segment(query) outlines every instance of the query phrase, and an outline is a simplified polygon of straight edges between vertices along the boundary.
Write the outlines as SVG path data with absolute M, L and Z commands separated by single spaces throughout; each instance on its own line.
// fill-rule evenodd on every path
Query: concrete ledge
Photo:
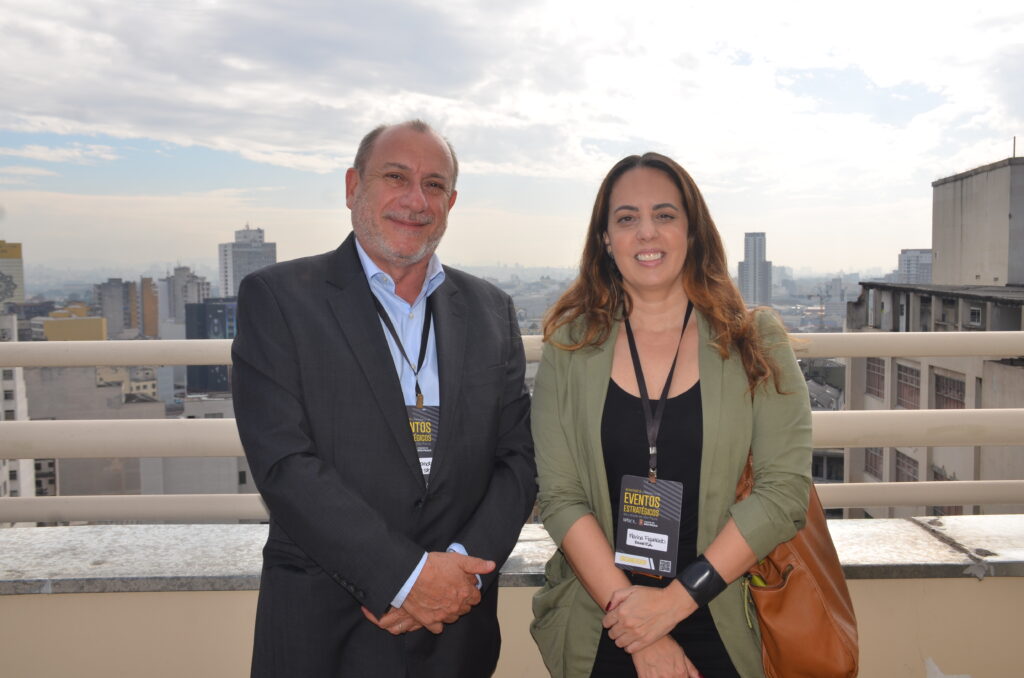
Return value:
M 192 525 L 107 525 L 0 529 L 0 595 L 82 593 L 196 591 L 241 591 L 258 589 L 261 564 L 261 550 L 267 534 L 267 525 L 246 524 L 220 525 L 196 524 Z M 1024 515 L 830 521 L 829 526 L 848 579 L 900 579 L 1024 577 Z M 500 585 L 510 587 L 534 587 L 542 585 L 544 564 L 555 548 L 541 525 L 525 525 L 515 550 L 501 571 Z

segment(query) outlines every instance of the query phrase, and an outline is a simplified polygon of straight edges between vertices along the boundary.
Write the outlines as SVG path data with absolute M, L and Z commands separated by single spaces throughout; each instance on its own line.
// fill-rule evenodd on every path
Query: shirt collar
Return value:
M 376 286 L 395 294 L 395 284 L 393 278 L 379 267 L 368 255 L 357 237 L 355 243 L 358 256 L 371 289 Z M 425 282 L 413 305 L 434 292 L 445 280 L 445 274 L 439 258 L 435 251 L 429 259 L 425 276 Z

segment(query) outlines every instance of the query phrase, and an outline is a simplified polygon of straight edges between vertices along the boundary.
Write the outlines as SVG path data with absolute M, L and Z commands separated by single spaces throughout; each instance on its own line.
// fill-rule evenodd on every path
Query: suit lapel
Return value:
M 370 290 L 355 250 L 354 236 L 350 235 L 338 249 L 332 259 L 327 278 L 329 288 L 327 299 L 343 336 L 363 373 L 378 407 L 410 469 L 422 484 L 423 478 L 410 430 L 401 387 L 388 346 L 373 303 Z
M 435 479 L 439 466 L 446 464 L 445 451 L 452 448 L 452 438 L 456 421 L 456 409 L 461 393 L 463 370 L 468 327 L 464 304 L 460 298 L 458 289 L 449 277 L 431 296 L 434 318 L 434 329 L 439 375 L 440 421 L 440 434 L 435 444 L 434 455 L 430 476 L 431 480 Z

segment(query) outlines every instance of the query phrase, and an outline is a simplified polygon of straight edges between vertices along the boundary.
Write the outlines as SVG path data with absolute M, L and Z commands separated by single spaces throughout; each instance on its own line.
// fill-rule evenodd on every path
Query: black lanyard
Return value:
M 661 421 L 678 358 L 679 350 L 693 307 L 692 302 L 688 302 L 681 333 L 679 343 L 660 398 L 656 410 L 652 415 L 651 405 L 635 341 L 628 317 L 624 321 L 630 351 L 641 398 L 642 407 L 645 419 L 647 436 L 649 445 L 649 478 L 652 483 L 657 480 L 657 439 Z
M 414 374 L 414 378 L 417 408 L 423 408 L 424 400 L 418 380 L 418 373 L 422 368 L 426 354 L 430 327 L 432 319 L 432 314 L 430 297 L 426 297 L 424 318 L 418 362 L 414 367 L 407 355 L 397 332 L 384 307 L 375 295 L 371 295 L 378 314 L 393 338 L 402 356 Z

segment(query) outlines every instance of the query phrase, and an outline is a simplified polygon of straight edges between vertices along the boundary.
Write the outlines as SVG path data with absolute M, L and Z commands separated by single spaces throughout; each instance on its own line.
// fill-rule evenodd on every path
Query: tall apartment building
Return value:
M 158 290 L 159 304 L 159 314 L 160 323 L 164 325 L 168 321 L 184 326 L 185 320 L 185 305 L 190 304 L 201 303 L 211 296 L 210 284 L 205 277 L 195 274 L 188 266 L 178 266 L 173 269 L 173 274 L 159 280 Z M 161 331 L 160 338 L 184 338 L 184 333 L 179 337 L 167 337 Z
M 0 304 L 11 302 L 21 304 L 25 303 L 24 270 L 21 243 L 9 243 L 0 239 Z
M 1 367 L 0 372 L 0 428 L 4 427 L 4 422 L 27 420 L 29 416 L 23 367 Z M 0 497 L 28 497 L 35 496 L 35 468 L 33 459 L 0 459 Z M 0 342 L 18 341 L 18 317 L 13 314 L 0 314 Z M 10 526 L 8 522 L 0 526 Z
M 898 257 L 897 278 L 895 282 L 915 284 L 928 284 L 932 282 L 932 249 L 902 249 Z
M 220 293 L 223 298 L 237 296 L 240 281 L 248 274 L 266 266 L 276 263 L 276 243 L 268 243 L 264 241 L 264 229 L 252 228 L 247 224 L 244 229 L 235 231 L 235 241 L 218 245 L 218 260 L 220 275 Z
M 745 233 L 744 244 L 744 258 L 739 264 L 739 287 L 744 300 L 748 306 L 769 306 L 772 302 L 772 262 L 766 259 L 766 235 L 762 232 Z
M 863 282 L 859 300 L 848 305 L 847 331 L 928 332 L 1020 331 L 1024 325 L 1024 158 L 1011 158 L 933 182 L 932 253 L 932 284 Z M 980 357 L 851 358 L 847 375 L 847 409 L 943 409 L 1024 407 L 1024 362 L 1020 358 L 999 360 Z M 974 447 L 884 447 L 847 449 L 846 478 L 847 482 L 1024 479 L 1024 446 L 978 446 Z M 994 513 L 1024 512 L 1024 503 L 1011 505 L 902 507 L 894 509 L 865 509 L 866 514 L 875 517 L 902 517 L 925 514 Z M 850 510 L 850 516 L 859 517 L 860 510 Z
M 149 277 L 141 277 L 139 287 L 139 311 L 138 326 L 141 336 L 147 338 L 159 338 L 159 301 L 158 288 L 154 280 Z
M 108 338 L 113 339 L 133 338 L 138 335 L 138 285 L 132 281 L 124 281 L 120 278 L 110 278 L 104 283 L 94 285 L 94 303 L 99 307 L 100 315 L 107 320 Z

